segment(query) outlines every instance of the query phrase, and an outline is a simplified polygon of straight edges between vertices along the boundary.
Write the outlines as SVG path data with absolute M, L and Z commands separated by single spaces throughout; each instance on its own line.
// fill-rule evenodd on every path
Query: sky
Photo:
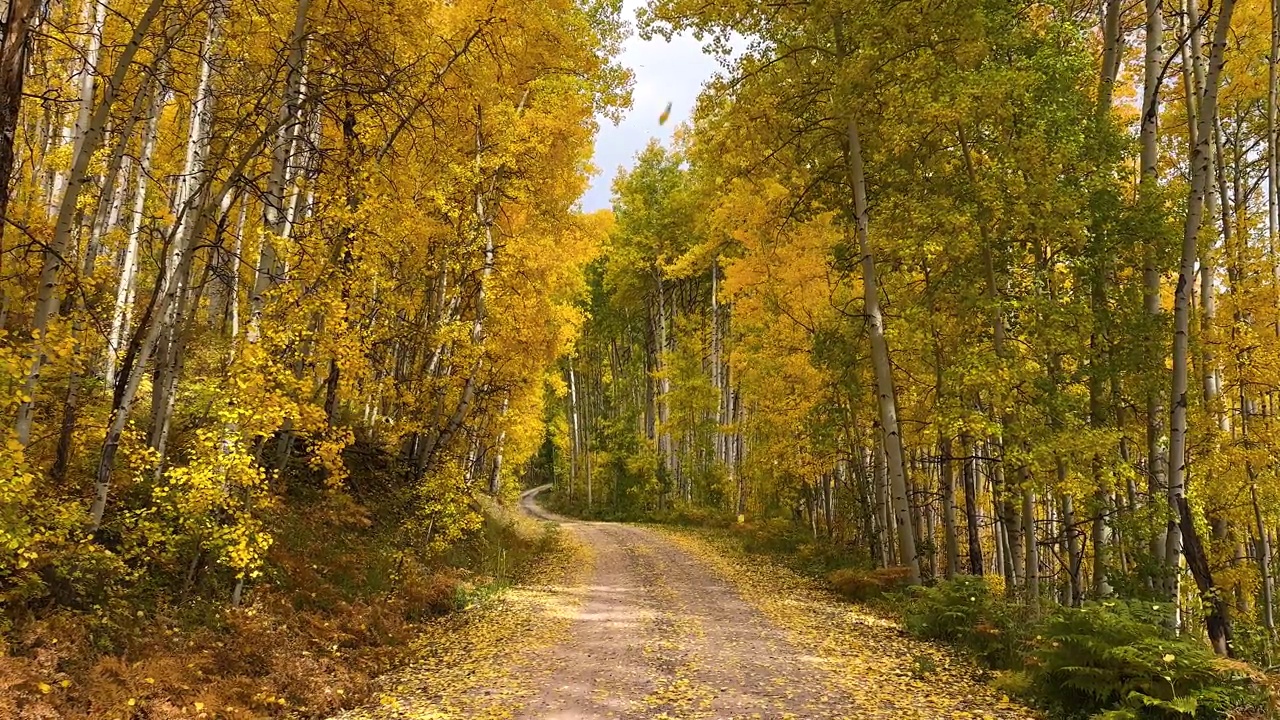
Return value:
M 611 185 L 620 165 L 630 167 L 636 154 L 646 146 L 651 137 L 656 137 L 669 144 L 674 128 L 690 119 L 702 84 L 713 76 L 719 68 L 717 61 L 702 51 L 701 43 L 687 35 L 675 37 L 670 43 L 660 37 L 646 42 L 635 34 L 635 12 L 646 0 L 625 0 L 623 13 L 632 26 L 633 35 L 625 42 L 620 62 L 632 70 L 634 78 L 632 109 L 618 126 L 601 117 L 593 161 L 598 171 L 582 200 L 583 210 L 588 212 L 610 207 Z M 672 103 L 671 115 L 665 125 L 659 125 L 659 119 L 668 102 Z

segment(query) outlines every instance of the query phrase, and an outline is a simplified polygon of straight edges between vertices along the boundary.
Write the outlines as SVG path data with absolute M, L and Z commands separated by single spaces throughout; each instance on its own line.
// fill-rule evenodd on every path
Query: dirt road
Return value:
M 536 491 L 529 491 L 520 502 L 534 517 L 562 524 L 584 551 L 564 569 L 568 581 L 541 585 L 499 612 L 514 629 L 491 640 L 505 647 L 490 650 L 488 663 L 466 654 L 473 667 L 461 678 L 450 679 L 451 665 L 430 662 L 397 678 L 378 707 L 348 718 L 518 717 L 531 719 L 654 718 L 1026 718 L 1029 713 L 973 679 L 975 669 L 939 647 L 907 638 L 895 625 L 842 602 L 783 568 L 730 555 L 695 534 L 615 524 L 569 521 L 546 512 L 536 504 Z

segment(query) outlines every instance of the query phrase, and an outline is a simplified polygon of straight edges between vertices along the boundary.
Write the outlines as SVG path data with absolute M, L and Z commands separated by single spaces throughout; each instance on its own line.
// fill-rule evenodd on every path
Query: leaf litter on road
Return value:
M 956 718 L 984 718 L 1011 720 L 1036 717 L 1034 712 L 1010 701 L 979 680 L 974 664 L 941 646 L 907 636 L 898 624 L 841 599 L 815 582 L 761 556 L 748 555 L 713 534 L 696 530 L 662 527 L 655 530 L 701 562 L 729 584 L 753 607 L 788 632 L 797 646 L 808 651 L 815 671 L 825 671 L 832 681 L 831 690 L 847 696 L 854 704 L 849 715 L 860 718 Z M 915 670 L 923 657 L 932 672 L 920 678 Z

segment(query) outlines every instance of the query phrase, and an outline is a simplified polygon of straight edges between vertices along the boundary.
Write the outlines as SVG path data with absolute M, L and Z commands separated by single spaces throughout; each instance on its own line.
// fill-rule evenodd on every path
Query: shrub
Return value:
M 827 574 L 827 580 L 837 592 L 848 599 L 858 602 L 864 602 L 878 598 L 888 593 L 903 591 L 910 585 L 909 569 L 903 566 L 896 566 L 867 571 L 850 568 L 838 569 Z
M 1052 708 L 1069 715 L 1086 716 L 1096 713 L 1109 719 L 1132 718 L 1225 717 L 1230 710 L 1259 704 L 1262 696 L 1256 673 L 1242 663 L 1217 658 L 1199 638 L 1173 637 L 1162 624 L 1166 609 L 1158 604 L 1116 601 L 1086 604 L 1080 608 L 1060 608 L 1046 622 L 1031 659 L 1037 696 Z
M 955 643 L 965 648 L 991 668 L 1005 669 L 1019 666 L 1027 648 L 1027 609 L 1002 601 L 983 577 L 961 576 L 932 587 L 914 588 L 904 621 L 908 631 L 920 636 Z
M 447 568 L 431 571 L 419 567 L 414 563 L 410 563 L 403 575 L 399 594 L 403 600 L 405 619 L 415 623 L 433 616 L 441 615 L 457 609 L 466 590 L 461 571 L 451 568 Z

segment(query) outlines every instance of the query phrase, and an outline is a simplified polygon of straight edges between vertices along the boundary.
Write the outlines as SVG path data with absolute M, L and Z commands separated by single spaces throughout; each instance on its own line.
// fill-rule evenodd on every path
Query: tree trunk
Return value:
M 26 75 L 29 38 L 42 2 L 38 0 L 10 0 L 3 28 L 3 36 L 0 40 L 0 218 L 8 218 L 14 167 L 16 159 L 15 145 L 17 128 L 21 113 L 24 80 Z M 3 239 L 8 222 L 0 221 L 0 271 L 6 256 Z
M 1024 555 L 1025 565 L 1024 574 L 1026 586 L 1026 596 L 1029 604 L 1034 608 L 1038 605 L 1040 592 L 1039 583 L 1040 566 L 1035 519 L 1035 495 L 1029 486 L 1029 479 L 1024 478 L 1022 482 L 1024 488 L 1022 495 L 1025 550 Z
M 1175 294 L 1169 464 L 1169 503 L 1179 522 L 1170 521 L 1166 549 L 1166 562 L 1173 566 L 1173 581 L 1168 587 L 1170 601 L 1177 601 L 1177 566 L 1185 541 L 1189 568 L 1193 563 L 1192 554 L 1199 555 L 1194 561 L 1202 566 L 1190 568 L 1202 593 L 1208 594 L 1213 582 L 1185 499 L 1187 468 L 1189 345 L 1191 294 L 1196 268 L 1199 236 L 1205 209 L 1205 202 L 1213 172 L 1212 153 L 1213 119 L 1216 115 L 1218 84 L 1234 0 L 1223 0 L 1210 54 L 1209 66 L 1199 103 L 1196 136 L 1191 158 L 1191 184 L 1184 230 L 1179 276 Z M 1215 637 L 1215 650 L 1226 653 L 1225 639 L 1229 634 L 1226 616 L 1209 617 L 1210 635 Z
M 250 304 L 249 326 L 246 335 L 248 342 L 258 343 L 261 330 L 261 318 L 265 302 L 265 295 L 283 276 L 283 265 L 274 243 L 285 240 L 289 230 L 285 202 L 288 169 L 294 154 L 302 120 L 302 97 L 307 27 L 307 14 L 311 0 L 298 0 L 287 62 L 286 86 L 279 113 L 279 135 L 274 146 L 266 191 L 263 198 L 263 226 L 264 232 Z
M 111 388 L 115 385 L 122 341 L 127 328 L 127 310 L 132 305 L 138 266 L 138 243 L 143 221 L 147 191 L 158 127 L 159 118 L 165 92 L 163 88 L 157 88 L 150 107 L 148 119 L 143 137 L 127 242 L 120 269 L 120 273 L 107 348 L 107 358 L 104 376 L 106 385 Z
M 35 341 L 23 393 L 24 400 L 19 404 L 15 426 L 18 441 L 25 446 L 30 440 L 33 419 L 34 399 L 45 357 L 45 343 L 50 320 L 56 314 L 59 303 L 57 287 L 78 213 L 78 203 L 92 159 L 102 141 L 103 131 L 118 91 L 122 88 L 127 74 L 152 22 L 163 5 L 164 0 L 151 0 L 135 25 L 133 34 L 117 59 L 117 64 L 98 105 L 92 113 L 82 135 L 78 140 L 78 151 L 73 157 L 65 191 L 58 206 L 52 240 L 44 253 L 32 325 L 32 333 Z
M 965 456 L 962 470 L 965 500 L 968 566 L 969 574 L 979 576 L 984 574 L 983 554 L 979 532 L 979 520 L 977 496 L 976 449 L 969 437 L 961 436 L 961 446 Z
M 1255 521 L 1258 534 L 1256 544 L 1261 583 L 1262 607 L 1260 613 L 1269 635 L 1274 638 L 1275 632 L 1274 609 L 1274 582 L 1272 574 L 1272 554 L 1268 531 L 1265 525 L 1261 508 L 1259 503 L 1256 483 L 1252 483 L 1250 489 Z
M 1276 312 L 1275 335 L 1280 338 L 1280 260 L 1280 205 L 1280 109 L 1280 33 L 1280 0 L 1271 0 L 1271 39 L 1268 63 L 1267 140 L 1268 186 L 1268 235 L 1270 255 L 1273 263 L 1272 273 L 1275 292 L 1275 308 Z
M 859 249 L 862 257 L 864 304 L 870 338 L 880 423 L 888 462 L 888 471 L 898 537 L 899 561 L 907 567 L 910 584 L 919 584 L 921 580 L 908 497 L 894 383 L 887 342 L 884 333 L 884 320 L 881 312 L 875 261 L 869 238 L 869 220 L 861 143 L 856 121 L 852 116 L 848 119 L 846 139 L 846 167 L 853 192 L 853 212 Z
M 1147 45 L 1143 60 L 1142 125 L 1139 132 L 1139 141 L 1142 148 L 1138 189 L 1140 204 L 1153 209 L 1158 202 L 1160 150 L 1160 86 L 1164 61 L 1164 43 L 1165 21 L 1161 0 L 1146 0 L 1147 20 Z M 1164 399 L 1155 382 L 1147 392 L 1147 498 L 1152 507 L 1161 507 L 1156 500 L 1165 490 L 1165 449 L 1160 440 L 1165 434 Z M 1143 266 L 1143 306 L 1147 314 L 1158 321 L 1164 314 L 1160 301 L 1161 268 L 1157 263 L 1155 238 L 1149 238 Z M 1151 553 L 1160 564 L 1164 564 L 1166 528 L 1152 534 Z M 1157 376 L 1165 373 L 1163 360 L 1151 366 L 1151 372 Z M 1160 359 L 1158 352 L 1152 352 L 1151 359 Z
M 959 572 L 959 549 L 956 522 L 955 487 L 955 473 L 953 461 L 953 450 L 954 444 L 951 438 L 946 438 L 941 441 L 941 475 L 944 535 L 946 547 L 946 579 L 953 579 Z

